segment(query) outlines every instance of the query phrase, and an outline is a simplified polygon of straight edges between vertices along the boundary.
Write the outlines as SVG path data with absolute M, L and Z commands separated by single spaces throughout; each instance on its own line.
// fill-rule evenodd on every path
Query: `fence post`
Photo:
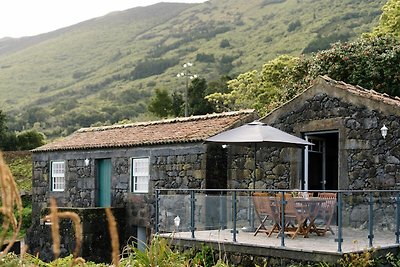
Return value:
M 156 189 L 155 196 L 155 205 L 156 203 L 155 212 L 155 233 L 158 234 L 159 232 L 159 203 L 160 199 L 159 196 L 160 194 L 159 189 Z
M 400 193 L 398 193 L 396 197 L 396 229 L 396 244 L 399 244 L 400 228 Z
M 281 239 L 281 246 L 284 247 L 285 245 L 285 232 L 284 234 L 285 228 L 285 207 L 286 201 L 284 197 L 284 191 L 282 191 L 281 194 L 281 227 L 280 231 L 281 231 L 280 235 Z
M 191 214 L 190 223 L 191 236 L 194 240 L 195 236 L 195 233 L 194 235 L 195 229 L 195 193 L 192 189 L 192 191 L 190 191 L 190 208 L 191 206 L 190 213 Z
M 338 237 L 336 240 L 338 243 L 338 252 L 342 252 L 342 244 L 343 240 L 342 235 L 343 235 L 342 222 L 342 192 L 338 192 Z
M 373 245 L 373 240 L 374 236 L 373 231 L 373 220 L 374 216 L 373 207 L 374 200 L 373 199 L 373 195 L 371 191 L 369 194 L 369 220 L 368 224 L 369 232 L 368 238 L 369 240 L 369 247 L 372 247 Z
M 236 223 L 237 219 L 237 198 L 236 191 L 234 191 L 233 194 L 232 204 L 233 214 L 232 218 L 233 222 L 233 228 L 232 232 L 233 236 L 233 242 L 237 242 L 236 237 L 237 231 L 237 227 Z

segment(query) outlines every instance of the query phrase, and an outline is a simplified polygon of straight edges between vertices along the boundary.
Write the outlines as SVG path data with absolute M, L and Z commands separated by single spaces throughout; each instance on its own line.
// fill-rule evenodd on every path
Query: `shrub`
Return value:
M 298 20 L 294 20 L 296 21 L 293 21 L 289 23 L 287 31 L 290 32 L 294 31 L 298 28 L 301 27 L 301 22 Z

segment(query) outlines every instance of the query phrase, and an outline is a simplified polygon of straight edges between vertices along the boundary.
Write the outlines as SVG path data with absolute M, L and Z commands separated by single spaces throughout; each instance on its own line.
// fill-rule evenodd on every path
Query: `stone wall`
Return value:
M 49 198 L 54 197 L 59 207 L 78 208 L 92 208 L 97 206 L 97 193 L 98 187 L 96 179 L 96 159 L 110 158 L 112 166 L 111 195 L 111 207 L 116 208 L 124 208 L 126 213 L 124 225 L 126 225 L 126 236 L 135 236 L 137 227 L 146 228 L 149 233 L 154 230 L 155 208 L 154 188 L 205 188 L 206 161 L 205 144 L 193 144 L 171 145 L 148 147 L 142 147 L 125 149 L 80 151 L 70 151 L 33 153 L 32 204 L 32 226 L 29 233 L 42 233 L 40 220 L 42 211 L 48 207 Z M 150 170 L 149 194 L 136 194 L 129 191 L 130 170 L 131 166 L 130 159 L 136 157 L 149 157 L 151 165 Z M 52 160 L 64 160 L 66 164 L 66 190 L 62 192 L 52 192 L 50 182 L 50 165 Z M 33 244 L 33 239 L 27 241 L 33 251 L 38 246 Z M 89 159 L 89 165 L 85 166 L 85 159 Z
M 204 144 L 189 144 L 182 146 L 178 146 L 168 148 L 166 147 L 152 150 L 151 157 L 151 179 L 149 189 L 149 194 L 143 194 L 139 195 L 133 194 L 128 194 L 128 198 L 127 205 L 130 227 L 136 226 L 145 227 L 148 232 L 153 232 L 155 228 L 155 188 L 172 189 L 192 189 L 205 188 L 206 159 L 205 148 Z
M 86 260 L 97 262 L 110 262 L 112 249 L 108 227 L 108 221 L 105 214 L 105 210 L 101 208 L 59 208 L 58 212 L 63 212 L 67 211 L 76 213 L 80 218 L 83 231 L 83 237 L 80 255 Z M 50 223 L 40 220 L 40 224 L 30 230 L 27 235 L 30 250 L 33 255 L 39 254 L 40 258 L 46 261 L 50 261 L 54 260 L 54 256 L 52 248 L 52 236 Z M 60 229 L 59 235 L 60 237 L 60 257 L 65 257 L 71 254 L 75 251 L 76 242 L 75 239 L 76 237 L 73 222 L 69 219 L 59 219 Z M 111 211 L 115 217 L 119 233 L 120 246 L 122 247 L 126 239 L 125 234 L 125 209 L 120 208 L 118 209 L 113 208 Z M 42 219 L 51 212 L 47 208 L 42 210 L 40 215 Z
M 356 99 L 329 95 L 326 93 L 320 92 L 306 98 L 302 97 L 283 107 L 277 113 L 265 118 L 264 121 L 286 132 L 299 136 L 305 132 L 335 130 L 339 131 L 339 189 L 350 190 L 377 189 L 381 190 L 390 189 L 400 189 L 400 117 L 395 109 L 391 111 L 385 103 Z M 367 228 L 368 201 L 366 196 L 359 196 L 364 201 L 354 201 L 354 198 L 345 197 L 344 220 L 345 226 L 350 226 L 358 228 Z M 284 160 L 267 160 L 260 166 L 275 166 L 282 165 L 280 172 L 286 181 L 291 181 L 288 188 L 298 188 L 299 180 L 293 180 L 293 177 L 302 177 L 301 161 L 296 163 L 293 152 L 287 154 L 291 159 L 289 164 Z M 377 199 L 382 202 L 374 204 L 377 213 L 381 212 L 388 215 L 393 213 L 393 205 L 390 198 L 386 200 Z M 381 229 L 394 224 L 394 219 L 381 216 L 375 222 L 374 228 Z M 384 124 L 389 129 L 387 137 L 383 139 L 380 129 Z M 272 188 L 266 183 L 259 183 L 257 188 Z M 271 176 L 273 181 L 278 178 Z M 268 182 L 273 185 L 278 182 Z
M 292 111 L 275 121 L 274 125 L 283 130 L 290 133 L 299 134 L 298 131 L 307 129 L 307 131 L 318 131 L 325 130 L 327 125 L 332 128 L 331 121 L 337 120 L 336 128 L 339 132 L 340 154 L 343 163 L 339 169 L 339 179 L 343 189 L 380 189 L 399 188 L 400 182 L 400 136 L 399 127 L 400 117 L 392 115 L 386 115 L 368 106 L 358 106 L 345 102 L 341 99 L 330 96 L 324 93 L 319 93 L 312 98 L 305 101 L 303 105 Z M 384 123 L 389 129 L 388 136 L 383 140 L 380 130 Z M 317 125 L 310 122 L 319 122 Z

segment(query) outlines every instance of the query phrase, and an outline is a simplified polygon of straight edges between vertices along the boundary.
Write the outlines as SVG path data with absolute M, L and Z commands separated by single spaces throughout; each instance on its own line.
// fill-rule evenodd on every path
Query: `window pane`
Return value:
M 132 159 L 132 177 L 131 181 L 132 181 L 131 185 L 132 189 L 131 191 L 144 193 L 148 192 L 149 178 L 150 180 L 149 173 L 149 158 L 140 158 L 136 159 Z
M 52 162 L 51 166 L 52 182 L 52 190 L 55 191 L 64 191 L 65 189 L 65 164 L 63 161 L 60 161 L 56 162 Z

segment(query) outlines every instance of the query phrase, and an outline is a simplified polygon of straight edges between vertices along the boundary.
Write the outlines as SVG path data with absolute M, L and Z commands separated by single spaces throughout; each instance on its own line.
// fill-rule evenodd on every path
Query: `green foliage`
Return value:
M 225 48 L 230 47 L 230 43 L 229 40 L 225 39 L 223 39 L 222 41 L 221 39 L 220 46 L 219 44 L 220 48 Z
M 201 62 L 211 63 L 215 62 L 215 59 L 214 54 L 208 54 L 202 53 L 198 53 L 196 56 L 196 61 Z
M 299 20 L 295 20 L 295 21 L 290 22 L 288 25 L 287 31 L 290 32 L 292 32 L 301 27 L 301 22 Z
M 140 79 L 155 75 L 161 74 L 167 69 L 178 64 L 179 60 L 176 58 L 170 58 L 166 59 L 157 59 L 147 60 L 143 62 L 138 63 L 134 70 L 132 71 L 131 75 L 131 79 L 135 80 L 136 79 Z
M 374 261 L 372 258 L 372 252 L 370 251 L 365 251 L 362 253 L 353 253 L 345 254 L 343 258 L 338 261 L 339 265 L 343 267 L 365 267 L 374 266 Z
M 287 0 L 263 0 L 261 4 L 263 7 L 267 5 L 279 3 L 285 2 Z
M 321 51 L 313 56 L 302 61 L 299 68 L 307 72 L 305 80 L 311 80 L 315 78 L 319 75 L 327 75 L 336 80 L 343 81 L 350 84 L 359 85 L 365 88 L 374 90 L 394 96 L 400 96 L 400 71 L 398 67 L 398 62 L 400 62 L 400 42 L 394 38 L 389 36 L 383 36 L 379 37 L 371 37 L 361 38 L 353 42 L 339 43 L 334 44 L 331 49 Z
M 214 252 L 212 248 L 208 246 L 203 245 L 201 251 L 197 252 L 193 258 L 193 263 L 195 266 L 199 266 L 210 267 L 215 266 Z
M 128 255 L 121 260 L 121 266 L 144 267 L 153 266 L 164 267 L 177 266 L 175 267 L 184 266 L 188 266 L 188 262 L 189 260 L 184 257 L 182 253 L 172 250 L 167 240 L 159 237 L 155 237 L 151 242 L 149 246 L 143 252 L 134 245 L 136 244 L 128 245 L 125 249 L 123 255 Z
M 214 111 L 213 107 L 205 98 L 207 90 L 207 83 L 205 79 L 203 78 L 197 78 L 192 81 L 192 82 L 188 89 L 188 96 L 189 114 L 192 115 L 200 115 L 204 114 L 211 113 Z
M 350 36 L 351 36 L 349 32 L 345 32 L 341 33 L 333 33 L 326 36 L 323 36 L 319 35 L 309 43 L 305 49 L 303 51 L 304 54 L 309 54 L 315 52 L 316 52 L 330 48 L 332 44 L 338 41 L 345 42 L 349 40 Z
M 148 110 L 155 115 L 159 117 L 164 118 L 168 117 L 172 112 L 172 107 L 173 101 L 171 96 L 169 95 L 167 90 L 160 89 L 156 89 L 155 94 L 151 99 L 149 104 L 148 106 Z
M 214 104 L 215 108 L 219 110 L 235 110 L 245 108 L 252 108 L 257 109 L 260 113 L 264 113 L 279 104 L 293 97 L 295 93 L 292 88 L 291 82 L 292 72 L 299 59 L 285 55 L 266 63 L 260 72 L 256 70 L 251 71 L 241 74 L 235 79 L 228 82 L 229 93 L 216 93 L 208 95 L 206 99 Z
M 30 150 L 45 144 L 45 138 L 43 134 L 35 130 L 29 130 L 18 134 L 17 136 L 18 144 L 18 150 Z
M 31 180 L 32 176 L 32 158 L 30 152 L 20 151 L 15 151 L 13 152 L 4 152 L 4 158 L 15 180 L 20 191 L 30 192 L 32 189 L 32 184 Z M 24 203 L 24 206 L 29 206 L 29 203 Z
M 0 136 L 2 136 L 7 130 L 7 119 L 6 115 L 1 109 L 0 112 Z
M 400 255 L 395 256 L 394 254 L 389 252 L 389 253 L 385 255 L 386 262 L 387 261 L 390 265 L 391 266 L 396 267 L 400 267 Z
M 384 35 L 389 34 L 393 35 L 397 38 L 399 38 L 400 36 L 400 1 L 398 0 L 388 0 L 387 2 L 382 9 L 383 12 L 380 19 L 379 24 L 373 31 L 373 35 Z
M 7 151 L 25 150 L 29 150 L 37 147 L 44 144 L 44 135 L 36 130 L 28 130 L 17 134 L 14 132 L 8 131 L 8 127 L 6 125 L 7 119 L 5 115 L 2 115 L 2 111 L 0 109 L 0 150 Z
M 0 150 L 7 151 L 17 150 L 18 148 L 18 141 L 16 133 L 12 132 L 6 132 L 0 136 Z

